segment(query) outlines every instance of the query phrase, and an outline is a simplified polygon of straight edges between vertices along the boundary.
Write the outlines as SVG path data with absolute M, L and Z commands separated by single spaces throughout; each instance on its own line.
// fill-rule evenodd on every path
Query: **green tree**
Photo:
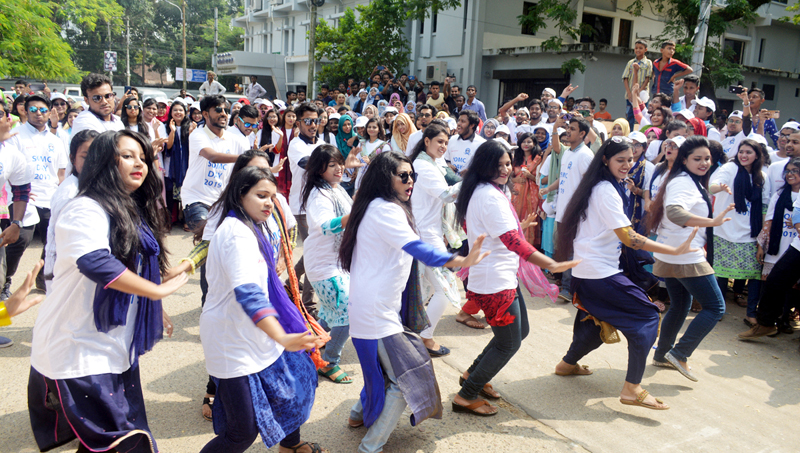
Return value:
M 72 82 L 80 79 L 80 73 L 71 60 L 72 48 L 59 36 L 60 27 L 52 21 L 53 3 L 36 0 L 0 0 L 0 74 L 16 77 L 25 76 L 41 79 L 57 79 Z
M 319 22 L 316 31 L 316 51 L 319 58 L 325 58 L 331 62 L 324 64 L 317 76 L 318 81 L 335 84 L 352 77 L 363 79 L 369 76 L 373 68 L 379 65 L 386 66 L 395 73 L 406 67 L 410 61 L 410 46 L 403 32 L 407 19 L 422 19 L 443 10 L 454 8 L 460 5 L 460 0 L 373 0 L 369 4 L 356 6 L 355 12 L 352 8 L 347 8 L 337 27 L 331 27 L 324 19 Z M 356 10 L 359 16 L 356 20 Z

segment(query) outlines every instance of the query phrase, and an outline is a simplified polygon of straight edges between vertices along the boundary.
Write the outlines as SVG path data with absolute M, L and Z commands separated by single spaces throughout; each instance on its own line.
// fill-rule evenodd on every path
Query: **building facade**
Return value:
M 633 58 L 633 44 L 638 38 L 650 42 L 651 58 L 657 58 L 659 43 L 654 40 L 663 30 L 665 21 L 646 4 L 641 16 L 633 16 L 625 11 L 633 0 L 573 0 L 578 12 L 577 22 L 590 24 L 595 32 L 576 41 L 566 40 L 561 52 L 543 51 L 540 44 L 555 33 L 555 27 L 545 27 L 534 34 L 519 24 L 517 17 L 527 12 L 535 3 L 522 0 L 463 0 L 458 8 L 440 12 L 425 20 L 409 20 L 404 32 L 411 45 L 411 60 L 407 72 L 428 83 L 434 78 L 442 80 L 445 74 L 453 75 L 461 86 L 475 85 L 490 115 L 506 100 L 523 91 L 536 98 L 546 86 L 559 91 L 570 83 L 579 87 L 572 96 L 591 96 L 596 100 L 605 96 L 609 102 L 608 110 L 615 116 L 623 116 L 625 104 L 621 74 L 628 60 Z M 246 76 L 258 68 L 259 74 L 269 78 L 274 90 L 287 91 L 306 87 L 308 71 L 308 46 L 307 33 L 310 20 L 309 3 L 304 0 L 245 0 L 245 14 L 234 19 L 233 25 L 246 29 L 243 52 L 236 52 L 235 65 L 218 66 L 218 73 Z M 748 27 L 734 27 L 720 39 L 722 44 L 735 50 L 737 58 L 745 67 L 743 86 L 764 88 L 767 97 L 764 108 L 800 113 L 800 27 L 778 21 L 788 15 L 786 7 L 799 0 L 788 0 L 788 4 L 777 1 L 762 6 L 758 11 L 760 18 Z M 347 9 L 369 0 L 328 0 L 318 11 L 318 15 L 334 27 Z M 564 60 L 578 58 L 586 65 L 586 71 L 568 75 L 562 74 L 561 67 Z M 719 108 L 732 109 L 737 98 L 724 87 L 716 90 Z M 258 78 L 268 91 L 273 92 Z

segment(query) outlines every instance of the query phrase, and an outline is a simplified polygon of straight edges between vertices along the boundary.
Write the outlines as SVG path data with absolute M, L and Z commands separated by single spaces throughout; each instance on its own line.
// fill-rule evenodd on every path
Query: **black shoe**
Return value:
M 42 291 L 46 291 L 46 287 L 43 275 L 42 273 L 39 273 L 36 278 L 35 281 L 35 285 L 37 289 Z
M 4 301 L 10 298 L 12 294 L 10 290 L 11 283 L 8 279 L 0 292 L 0 301 Z

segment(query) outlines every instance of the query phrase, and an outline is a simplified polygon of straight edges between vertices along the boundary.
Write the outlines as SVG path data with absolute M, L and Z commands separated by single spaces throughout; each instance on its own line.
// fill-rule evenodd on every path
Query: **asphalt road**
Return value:
M 491 338 L 491 330 L 477 331 L 454 322 L 456 310 L 449 306 L 437 329 L 436 340 L 452 349 L 451 356 L 433 360 L 445 407 L 443 420 L 429 420 L 413 428 L 404 417 L 385 447 L 385 452 L 439 452 L 586 451 L 600 452 L 677 451 L 744 451 L 797 452 L 800 448 L 797 422 L 800 417 L 800 360 L 798 334 L 747 342 L 738 341 L 735 334 L 746 329 L 742 321 L 745 310 L 730 303 L 724 318 L 689 360 L 700 382 L 690 382 L 676 371 L 647 366 L 642 386 L 673 407 L 666 412 L 621 405 L 618 399 L 626 371 L 627 355 L 626 343 L 604 345 L 581 362 L 595 370 L 591 377 L 558 377 L 552 371 L 569 346 L 575 309 L 570 305 L 555 305 L 542 299 L 532 299 L 525 293 L 532 330 L 517 354 L 492 383 L 503 396 L 499 415 L 487 418 L 452 413 L 450 402 L 459 388 L 457 379 Z M 175 323 L 175 333 L 141 359 L 141 372 L 149 423 L 162 452 L 197 452 L 213 435 L 212 425 L 201 417 L 200 408 L 207 378 L 199 335 L 200 295 L 198 274 L 163 304 Z M 38 309 L 34 308 L 0 331 L 14 340 L 15 346 L 0 350 L 0 452 L 38 452 L 32 436 L 27 411 L 27 393 L 31 332 Z M 342 368 L 354 377 L 355 383 L 346 386 L 321 379 L 312 415 L 301 431 L 303 439 L 319 443 L 333 453 L 356 451 L 365 428 L 353 430 L 346 426 L 349 409 L 356 400 L 363 382 L 355 351 L 349 341 L 343 353 Z M 190 236 L 175 228 L 167 243 L 174 262 L 186 255 L 192 246 Z M 21 283 L 20 273 L 30 268 L 41 253 L 41 245 L 36 239 L 24 256 L 14 286 Z M 258 440 L 247 452 L 278 451 L 267 448 Z M 54 451 L 74 451 L 78 445 L 74 442 Z

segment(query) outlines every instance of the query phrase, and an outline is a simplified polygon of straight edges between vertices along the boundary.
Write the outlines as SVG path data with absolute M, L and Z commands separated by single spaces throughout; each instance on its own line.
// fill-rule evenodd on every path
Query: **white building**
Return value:
M 537 98 L 544 87 L 552 87 L 558 92 L 570 83 L 581 86 L 572 96 L 590 95 L 595 99 L 608 98 L 610 112 L 615 116 L 624 116 L 624 91 L 621 74 L 628 60 L 633 57 L 633 42 L 640 38 L 650 42 L 651 59 L 658 58 L 659 43 L 653 40 L 663 31 L 663 19 L 646 6 L 641 16 L 632 16 L 624 10 L 633 0 L 577 0 L 578 22 L 590 23 L 595 28 L 595 36 L 582 38 L 580 42 L 567 41 L 561 53 L 545 52 L 538 46 L 554 33 L 554 27 L 546 27 L 533 35 L 518 24 L 517 16 L 524 14 L 534 3 L 521 0 L 462 0 L 461 6 L 454 10 L 442 11 L 424 21 L 411 20 L 404 31 L 412 50 L 408 72 L 429 83 L 438 73 L 455 75 L 460 86 L 476 85 L 489 114 L 494 114 L 503 101 L 523 91 Z M 270 84 L 259 81 L 271 94 L 276 87 L 283 93 L 306 85 L 308 70 L 308 41 L 309 9 L 307 0 L 245 0 L 245 14 L 234 19 L 234 25 L 246 28 L 244 52 L 232 52 L 231 64 L 218 65 L 218 74 L 265 75 Z M 764 108 L 784 110 L 786 119 L 789 115 L 800 116 L 800 27 L 780 22 L 778 18 L 791 15 L 785 11 L 787 4 L 775 1 L 758 9 L 760 18 L 748 28 L 734 28 L 723 37 L 724 43 L 737 51 L 737 58 L 746 67 L 744 85 L 764 88 L 767 98 Z M 317 14 L 334 27 L 346 8 L 368 2 L 364 0 L 328 0 Z M 560 64 L 570 58 L 581 58 L 587 68 L 585 73 L 563 75 Z M 722 88 L 716 91 L 719 108 L 733 109 L 735 97 Z M 799 0 L 787 0 L 789 5 Z

